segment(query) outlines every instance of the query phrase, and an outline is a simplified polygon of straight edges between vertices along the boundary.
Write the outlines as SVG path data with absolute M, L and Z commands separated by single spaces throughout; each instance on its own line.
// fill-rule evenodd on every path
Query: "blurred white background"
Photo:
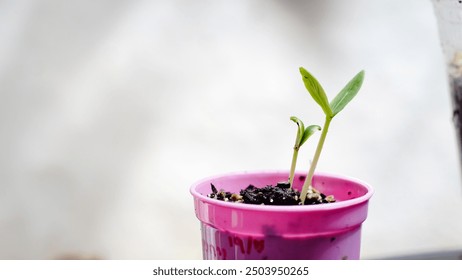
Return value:
M 378 258 L 434 251 L 462 249 L 462 187 L 444 63 L 431 2 L 418 0 L 369 1 L 365 0 L 337 1 L 200 1 L 128 1 L 124 0 L 76 1 L 4 1 L 0 2 L 0 259 L 46 259 L 70 256 L 112 259 L 201 259 L 199 221 L 194 217 L 190 185 L 202 177 L 233 171 L 289 168 L 296 127 L 288 118 L 297 115 L 308 124 L 322 124 L 322 112 L 306 92 L 298 72 L 299 65 L 308 69 L 321 81 L 331 99 L 361 68 L 366 70 L 366 78 L 358 97 L 333 121 L 319 165 L 317 170 L 348 175 L 365 180 L 376 189 L 363 230 L 362 258 Z M 298 167 L 307 170 L 317 140 L 307 143 L 302 150 Z

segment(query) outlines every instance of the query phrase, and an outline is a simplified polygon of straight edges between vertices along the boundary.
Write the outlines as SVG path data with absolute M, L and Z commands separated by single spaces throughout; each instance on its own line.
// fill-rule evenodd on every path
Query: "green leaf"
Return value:
M 304 133 L 305 129 L 303 122 L 298 118 L 294 116 L 293 116 L 289 118 L 298 125 L 298 128 L 296 142 L 296 146 L 299 148 L 301 145 L 301 140 Z
M 320 131 L 321 129 L 322 128 L 318 125 L 309 125 L 305 130 L 301 138 L 300 145 L 300 146 L 304 144 L 310 136 L 314 134 L 316 131 Z
M 327 116 L 332 117 L 333 115 L 332 109 L 330 107 L 328 99 L 326 94 L 324 90 L 320 84 L 316 79 L 315 77 L 310 74 L 307 70 L 302 67 L 299 68 L 299 69 L 303 79 L 306 88 L 314 100 L 319 104 L 326 115 Z
M 362 84 L 364 79 L 364 71 L 360 71 L 339 93 L 331 102 L 330 105 L 331 110 L 332 108 L 333 116 L 334 116 L 344 109 L 344 108 L 356 95 L 361 87 Z

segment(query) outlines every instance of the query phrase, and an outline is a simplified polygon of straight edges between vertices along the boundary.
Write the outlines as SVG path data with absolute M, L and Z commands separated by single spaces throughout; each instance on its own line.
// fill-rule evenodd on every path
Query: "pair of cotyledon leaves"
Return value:
M 326 93 L 320 84 L 314 76 L 301 66 L 300 71 L 306 88 L 312 97 L 320 106 L 328 119 L 331 119 L 344 109 L 347 104 L 355 97 L 362 85 L 364 78 L 364 71 L 361 71 L 352 79 L 348 83 L 335 97 L 331 102 L 329 102 Z M 321 130 L 321 127 L 317 125 L 311 125 L 305 129 L 303 122 L 294 116 L 290 119 L 297 123 L 298 127 L 296 148 L 298 149 L 309 137 L 317 131 Z

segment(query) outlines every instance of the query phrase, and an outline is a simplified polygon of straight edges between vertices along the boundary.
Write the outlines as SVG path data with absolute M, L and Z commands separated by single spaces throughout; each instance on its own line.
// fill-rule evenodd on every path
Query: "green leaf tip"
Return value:
M 296 123 L 298 127 L 296 139 L 295 146 L 296 149 L 299 149 L 302 144 L 301 141 L 302 137 L 304 133 L 305 129 L 304 123 L 298 118 L 294 116 L 290 117 L 290 119 Z
M 291 120 L 295 122 L 295 124 L 296 122 L 298 126 L 302 126 L 304 129 L 304 125 L 303 123 L 299 118 L 295 116 L 291 116 L 290 119 Z
M 365 73 L 363 69 L 351 80 L 347 84 L 330 103 L 330 107 L 332 110 L 334 116 L 344 109 L 345 106 L 356 96 L 360 89 L 362 85 L 364 78 Z
M 321 130 L 321 127 L 317 125 L 311 125 L 305 128 L 304 123 L 298 118 L 294 116 L 293 116 L 289 118 L 298 125 L 297 136 L 295 146 L 296 149 L 298 149 L 306 142 L 308 138 L 316 132 Z
M 318 125 L 309 125 L 305 130 L 301 138 L 300 145 L 300 146 L 304 144 L 310 136 L 312 136 L 315 132 L 320 131 L 321 131 L 321 127 Z
M 305 69 L 302 67 L 300 67 L 299 70 L 306 88 L 312 97 L 320 106 L 326 115 L 327 116 L 332 117 L 333 113 L 331 108 L 326 94 L 324 90 L 320 84 L 314 76 Z

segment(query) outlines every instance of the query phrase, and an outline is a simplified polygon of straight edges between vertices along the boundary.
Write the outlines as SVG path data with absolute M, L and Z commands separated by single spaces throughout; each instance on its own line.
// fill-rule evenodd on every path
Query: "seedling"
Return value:
M 329 102 L 324 90 L 317 80 L 307 71 L 303 68 L 299 68 L 302 76 L 305 86 L 312 97 L 324 112 L 325 118 L 324 127 L 322 128 L 318 125 L 312 125 L 305 127 L 304 123 L 298 118 L 293 115 L 290 119 L 296 123 L 298 127 L 294 146 L 290 172 L 289 177 L 287 182 L 280 182 L 275 186 L 269 185 L 263 188 L 257 188 L 250 184 L 247 188 L 243 189 L 238 193 L 227 192 L 223 190 L 218 191 L 215 186 L 211 184 L 212 193 L 208 195 L 208 197 L 219 200 L 239 203 L 273 205 L 295 205 L 314 204 L 328 203 L 336 201 L 332 195 L 327 196 L 320 192 L 314 189 L 311 185 L 313 177 L 327 134 L 331 121 L 357 94 L 362 84 L 364 77 L 364 71 L 359 72 L 337 95 L 329 104 Z M 313 158 L 301 192 L 294 190 L 293 185 L 298 153 L 301 147 L 316 131 L 321 131 L 321 135 Z
M 300 67 L 300 72 L 306 88 L 312 97 L 321 108 L 325 115 L 325 120 L 313 159 L 301 192 L 301 203 L 303 206 L 308 192 L 313 192 L 313 189 L 311 185 L 314 173 L 324 144 L 331 121 L 339 112 L 343 110 L 348 103 L 355 97 L 362 85 L 364 77 L 364 71 L 360 71 L 335 97 L 330 103 L 325 92 L 325 91 L 315 77 L 302 67 Z M 306 132 L 308 128 L 305 130 L 301 121 L 296 118 L 294 120 L 300 128 L 297 133 L 296 150 L 294 147 L 294 155 L 292 159 L 296 161 L 298 150 L 300 147 L 319 126 L 310 126 L 312 132 Z M 293 161 L 289 179 L 292 184 L 293 181 L 293 173 L 295 169 L 295 163 Z M 303 135 L 300 138 L 299 135 Z
M 307 139 L 317 131 L 321 131 L 321 127 L 317 125 L 312 125 L 306 128 L 305 128 L 304 124 L 301 120 L 294 116 L 293 115 L 290 119 L 296 123 L 298 127 L 297 133 L 295 141 L 291 167 L 290 171 L 289 180 L 289 184 L 292 188 L 293 184 L 294 174 L 295 172 L 299 149 L 305 143 Z

